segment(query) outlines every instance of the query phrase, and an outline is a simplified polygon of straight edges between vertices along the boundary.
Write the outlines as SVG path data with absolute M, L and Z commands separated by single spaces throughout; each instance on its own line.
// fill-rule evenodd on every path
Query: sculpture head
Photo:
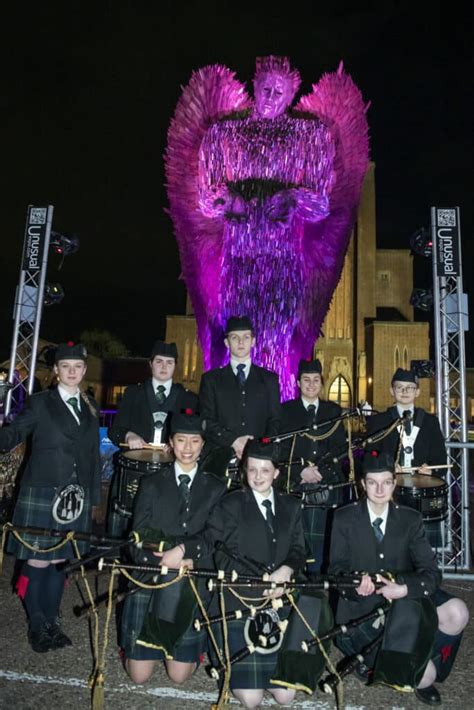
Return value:
M 255 107 L 260 118 L 273 119 L 284 113 L 291 103 L 301 83 L 299 72 L 291 69 L 288 58 L 282 57 L 269 56 L 256 59 L 256 71 L 254 79 Z

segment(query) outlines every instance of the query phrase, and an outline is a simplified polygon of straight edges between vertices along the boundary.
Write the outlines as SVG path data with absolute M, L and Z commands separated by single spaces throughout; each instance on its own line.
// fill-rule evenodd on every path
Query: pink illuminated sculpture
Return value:
M 229 315 L 249 315 L 258 339 L 253 361 L 279 373 L 283 399 L 294 397 L 295 375 L 299 359 L 310 356 L 339 278 L 355 216 L 368 159 L 366 109 L 359 91 L 340 65 L 338 72 L 324 75 L 311 93 L 301 98 L 294 110 L 290 108 L 301 81 L 298 72 L 282 57 L 257 58 L 253 102 L 233 73 L 223 66 L 210 66 L 194 72 L 179 101 L 169 131 L 166 158 L 167 183 L 171 214 L 179 246 L 183 275 L 196 316 L 206 369 L 224 364 L 223 328 Z

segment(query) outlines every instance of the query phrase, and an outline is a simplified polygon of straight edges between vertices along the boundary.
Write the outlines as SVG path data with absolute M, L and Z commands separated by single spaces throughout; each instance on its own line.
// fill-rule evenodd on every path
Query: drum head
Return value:
M 397 474 L 397 485 L 406 488 L 414 488 L 421 489 L 442 487 L 446 484 L 442 479 L 432 476 L 423 475 L 417 474 L 413 475 L 406 473 Z
M 126 460 L 144 464 L 163 464 L 171 462 L 175 459 L 170 452 L 168 452 L 156 449 L 140 449 L 136 450 L 132 450 L 122 453 L 122 455 Z

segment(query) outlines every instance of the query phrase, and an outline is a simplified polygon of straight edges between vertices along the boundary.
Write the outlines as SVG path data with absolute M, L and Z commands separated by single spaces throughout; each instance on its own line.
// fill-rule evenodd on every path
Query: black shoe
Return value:
M 62 631 L 61 626 L 59 619 L 55 619 L 55 620 L 47 625 L 48 629 L 48 633 L 50 640 L 51 645 L 51 649 L 59 649 L 67 646 L 71 646 L 72 642 L 70 638 Z
M 434 685 L 421 689 L 415 689 L 415 695 L 417 699 L 426 704 L 431 705 L 440 705 L 442 701 L 441 702 L 441 697 L 438 691 Z
M 354 675 L 362 682 L 366 684 L 370 682 L 373 674 L 373 670 L 368 666 L 363 663 L 359 663 L 354 670 Z
M 33 651 L 40 653 L 48 652 L 52 647 L 51 637 L 49 633 L 49 624 L 44 623 L 37 629 L 29 629 L 28 634 L 28 640 Z

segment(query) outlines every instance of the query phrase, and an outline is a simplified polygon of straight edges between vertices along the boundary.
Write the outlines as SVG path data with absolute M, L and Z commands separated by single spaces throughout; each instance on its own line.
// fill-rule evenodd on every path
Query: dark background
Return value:
M 62 270 L 56 274 L 57 257 L 51 256 L 47 280 L 61 282 L 67 294 L 62 304 L 44 310 L 42 336 L 53 340 L 76 339 L 83 328 L 106 328 L 121 339 L 134 354 L 148 354 L 152 340 L 164 334 L 165 315 L 184 313 L 185 295 L 171 223 L 165 212 L 163 157 L 167 128 L 183 85 L 188 81 L 192 70 L 209 63 L 223 63 L 235 70 L 242 81 L 251 81 L 256 55 L 287 54 L 303 76 L 302 91 L 306 93 L 323 72 L 335 70 L 341 58 L 371 106 L 368 116 L 371 135 L 371 157 L 376 163 L 378 247 L 408 248 L 410 235 L 422 225 L 428 226 L 430 205 L 461 206 L 465 289 L 469 290 L 472 258 L 472 151 L 471 147 L 472 13 L 461 3 L 372 2 L 244 3 L 194 1 L 183 3 L 97 0 L 93 2 L 19 3 L 3 12 L 1 113 L 4 120 L 1 179 L 0 356 L 7 357 L 10 345 L 14 291 L 18 276 L 27 204 L 54 204 L 54 230 L 77 233 L 81 241 L 80 252 L 66 259 Z M 417 286 L 430 286 L 430 262 L 417 257 L 415 267 Z M 474 359 L 472 340 L 468 337 L 468 362 Z

